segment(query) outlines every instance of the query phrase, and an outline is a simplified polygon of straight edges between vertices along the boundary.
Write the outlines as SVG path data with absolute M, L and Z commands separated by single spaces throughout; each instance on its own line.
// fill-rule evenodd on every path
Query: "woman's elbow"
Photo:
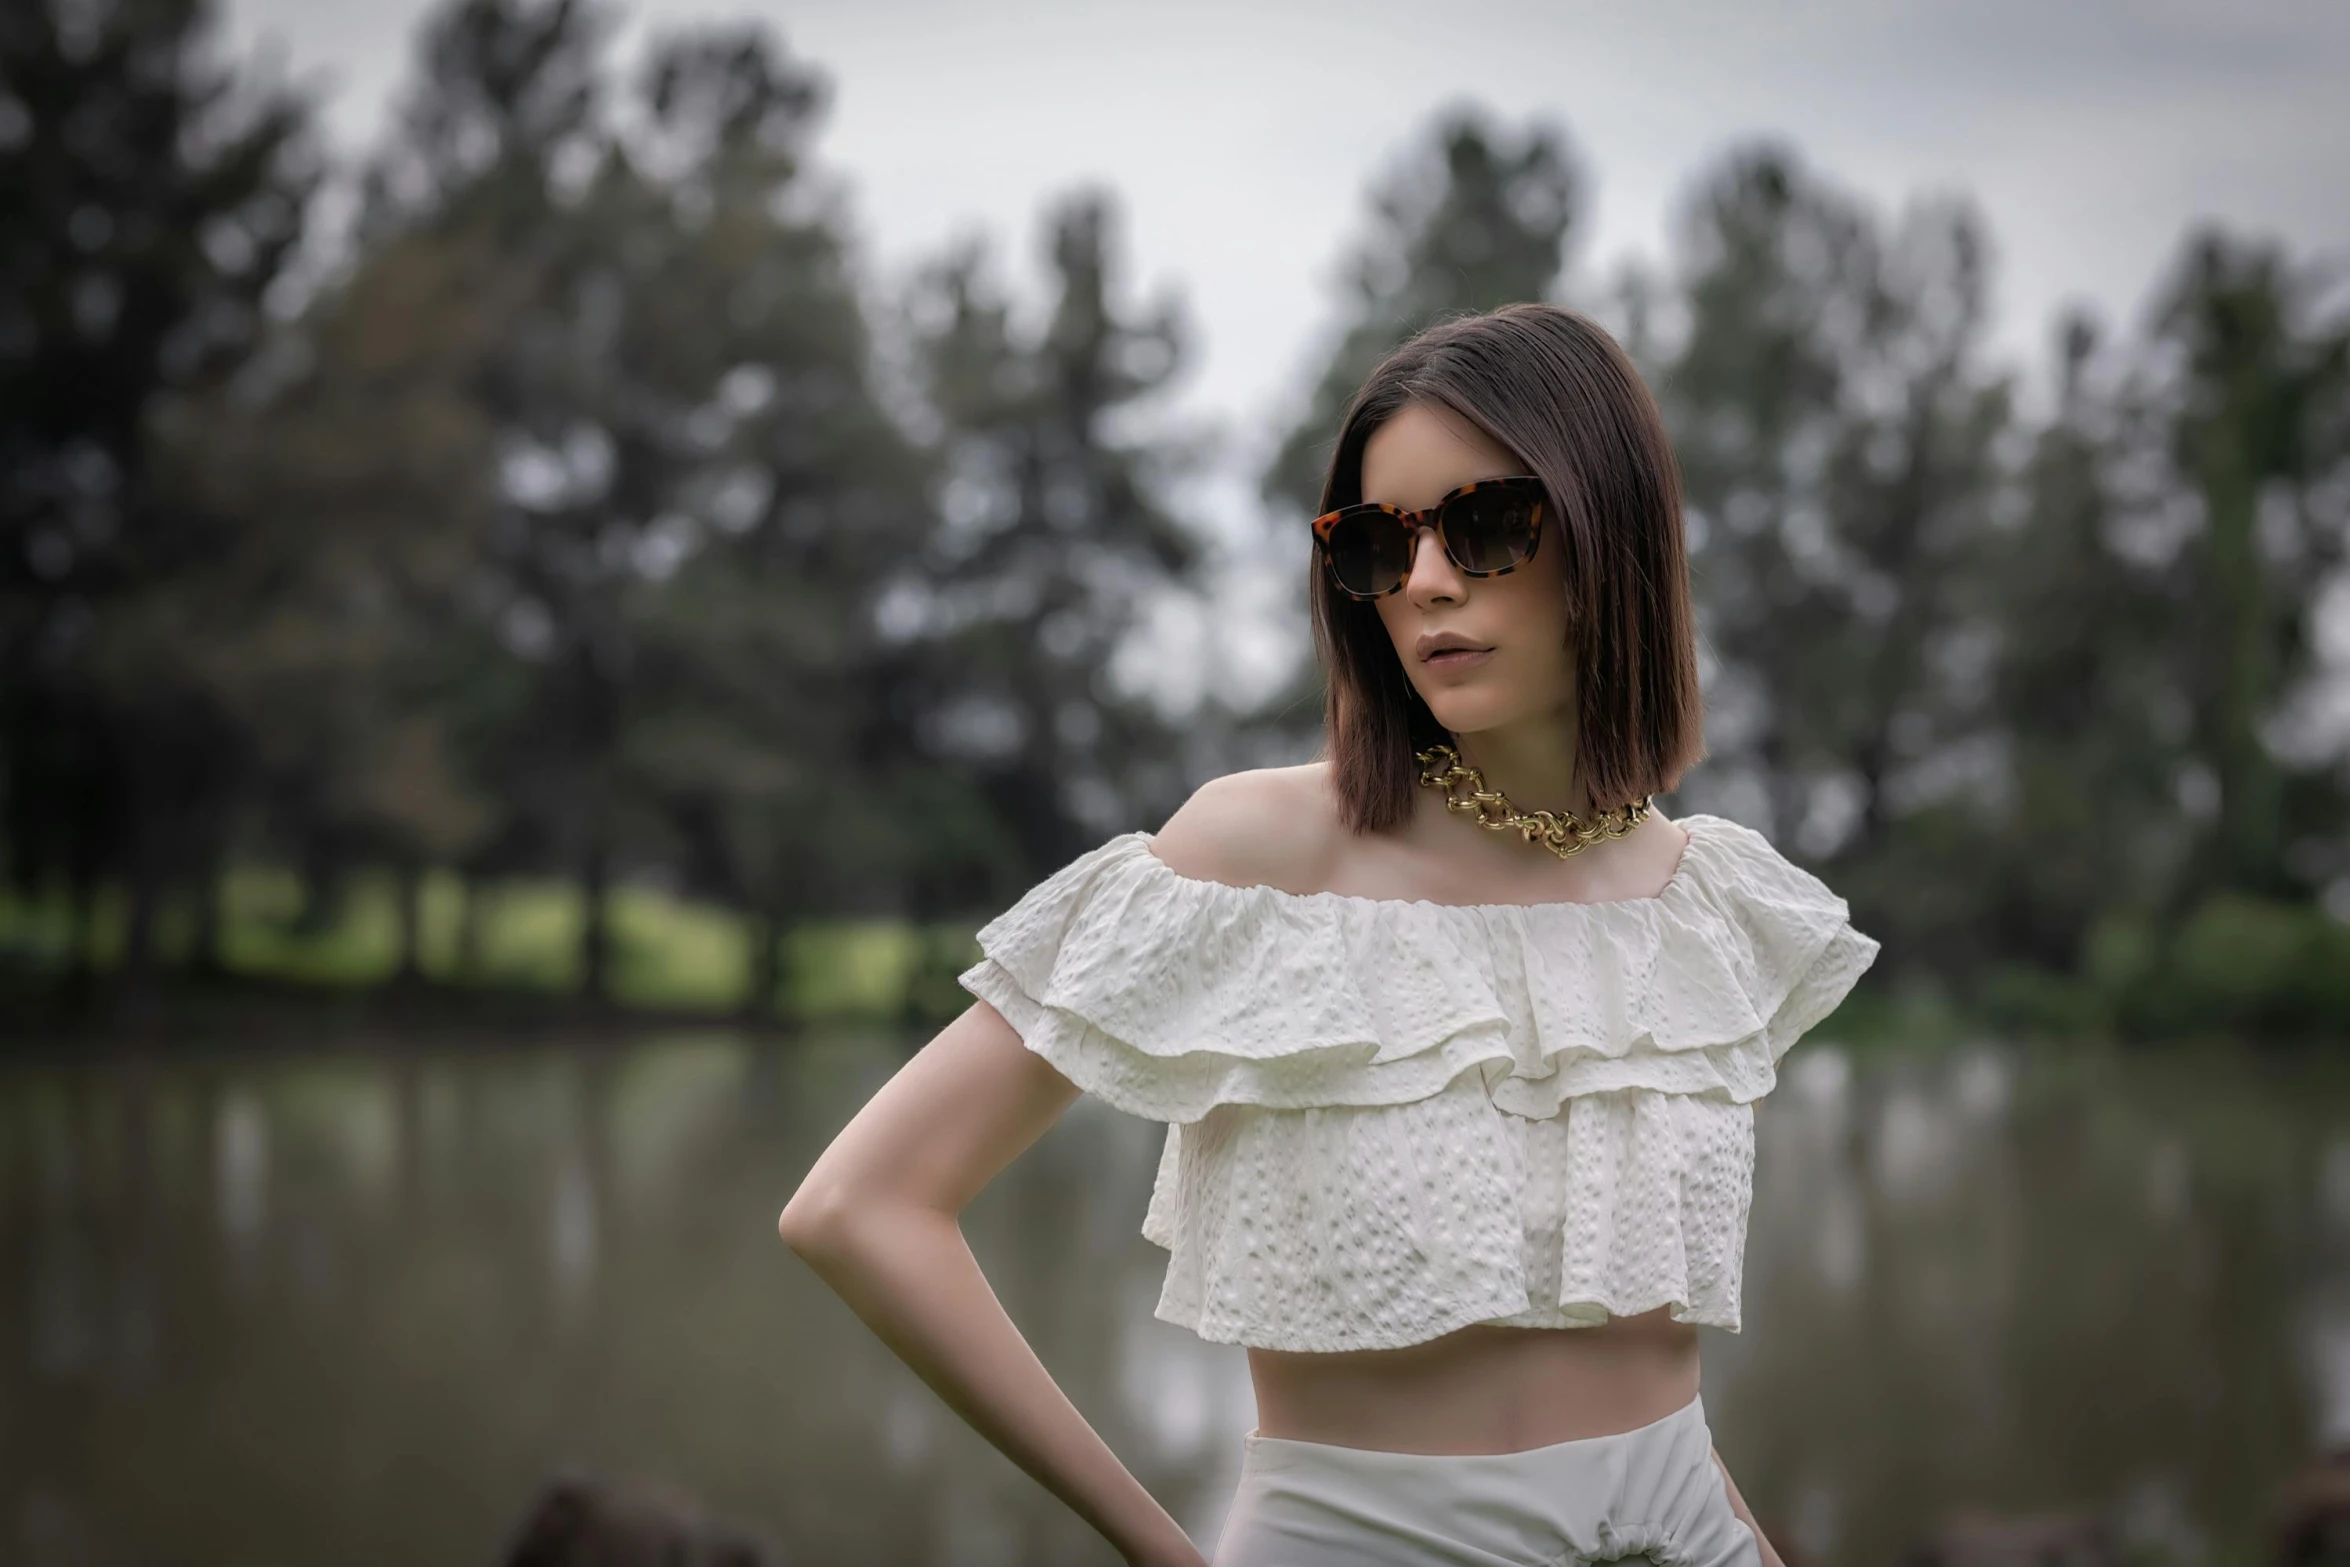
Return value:
M 835 1250 L 846 1227 L 851 1205 L 834 1186 L 806 1180 L 787 1202 L 778 1219 L 778 1235 L 785 1245 L 804 1258 Z

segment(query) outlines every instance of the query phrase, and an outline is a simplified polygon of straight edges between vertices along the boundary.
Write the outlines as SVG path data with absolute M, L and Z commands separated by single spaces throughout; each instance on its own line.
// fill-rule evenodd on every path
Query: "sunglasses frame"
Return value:
M 1423 526 L 1433 527 L 1449 561 L 1466 577 L 1483 579 L 1507 575 L 1536 557 L 1547 518 L 1548 497 L 1538 476 L 1513 475 L 1472 482 L 1446 493 L 1426 509 L 1411 511 L 1383 503 L 1361 502 L 1316 516 L 1311 525 L 1317 551 L 1334 589 L 1359 602 L 1369 602 L 1401 591 L 1410 578 L 1410 567 L 1392 587 L 1372 592 L 1358 592 L 1341 582 L 1329 553 L 1329 536 L 1339 522 L 1374 512 L 1400 521 L 1414 537 L 1413 559 L 1416 555 L 1417 532 Z M 1532 489 L 1535 511 L 1525 555 L 1511 565 L 1480 571 L 1463 564 L 1453 550 L 1441 517 L 1447 507 L 1476 491 L 1495 488 Z

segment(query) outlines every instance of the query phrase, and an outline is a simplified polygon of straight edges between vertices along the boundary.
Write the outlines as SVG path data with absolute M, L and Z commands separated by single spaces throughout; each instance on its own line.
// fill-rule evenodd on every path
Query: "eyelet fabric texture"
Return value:
M 1690 838 L 1674 877 L 1657 897 L 1596 903 L 1453 905 L 1226 885 L 1176 874 L 1137 832 L 1115 837 L 1049 877 L 978 933 L 983 958 L 960 978 L 1066 1077 L 1116 1108 L 1169 1125 L 1142 1234 L 1171 1253 L 1157 1314 L 1214 1341 L 1300 1351 L 1398 1347 L 1478 1322 L 1574 1327 L 1665 1306 L 1676 1319 L 1735 1329 L 1754 1152 L 1752 1103 L 1771 1091 L 1784 1053 L 1847 995 L 1880 948 L 1851 926 L 1845 902 L 1747 826 L 1702 813 L 1678 819 Z

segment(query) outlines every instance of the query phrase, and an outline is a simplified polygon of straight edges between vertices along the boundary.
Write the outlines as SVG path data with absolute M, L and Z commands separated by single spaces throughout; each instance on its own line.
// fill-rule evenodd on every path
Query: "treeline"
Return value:
M 2350 1025 L 2350 388 L 2350 306 L 2339 269 L 2214 227 L 2188 234 L 2136 327 L 2118 334 L 2081 310 L 2054 324 L 2050 363 L 2027 372 L 1999 363 L 1988 345 L 1992 241 L 1967 201 L 1922 200 L 1889 218 L 1770 142 L 1736 150 L 1698 178 L 1680 207 L 1671 260 L 1584 280 L 1569 261 L 1583 177 L 1563 134 L 1540 126 L 1512 137 L 1462 113 L 1375 193 L 1376 223 L 1354 257 L 1352 315 L 1307 411 L 1266 474 L 1265 495 L 1294 520 L 1313 504 L 1320 461 L 1350 391 L 1387 344 L 1436 314 L 1561 293 L 1611 322 L 1641 361 L 1666 410 L 1682 467 L 1707 669 L 1709 754 L 1677 802 L 1751 821 L 1830 878 L 1887 948 L 1881 977 L 1993 1021 L 2144 1036 L 2215 1030 L 2337 1036 Z
M 491 887 L 558 875 L 582 898 L 576 973 L 590 997 L 610 989 L 615 889 L 650 880 L 737 911 L 752 933 L 747 1005 L 772 1006 L 788 932 L 851 913 L 949 925 L 1000 904 L 1110 831 L 1155 824 L 1203 775 L 1312 747 L 1313 675 L 1252 712 L 1218 698 L 1173 718 L 1117 670 L 1154 606 L 1211 591 L 1214 538 L 1173 500 L 1200 453 L 1158 399 L 1193 345 L 1177 304 L 1135 299 L 1111 196 L 1079 190 L 1042 215 L 1042 298 L 973 242 L 886 286 L 852 244 L 843 189 L 815 157 L 827 79 L 756 26 L 656 36 L 624 72 L 608 46 L 614 15 L 583 0 L 453 0 L 428 17 L 394 122 L 356 171 L 328 168 L 309 103 L 218 56 L 199 0 L 39 1 L 0 17 L 0 796 L 13 896 L 65 911 L 64 982 L 138 997 L 169 967 L 221 970 L 223 886 L 242 865 L 293 867 L 320 924 L 362 872 L 398 887 L 400 973 L 419 981 L 427 877 L 461 878 L 460 971 Z M 1684 461 L 1707 654 L 1712 755 L 1674 804 L 1749 819 L 1831 876 L 1888 949 L 1885 977 L 2059 1026 L 2309 1028 L 2350 1019 L 2350 946 L 2322 901 L 2350 890 L 2350 817 L 2339 674 L 2327 684 L 2325 612 L 2350 543 L 2350 319 L 2317 270 L 2269 245 L 2216 231 L 2189 236 L 2140 327 L 2060 323 L 2050 367 L 2020 374 L 1987 349 L 1988 235 L 1963 202 L 1879 214 L 1774 145 L 1739 149 L 1696 181 L 1669 262 L 1597 280 L 1573 264 L 1585 176 L 1563 131 L 1447 115 L 1375 191 L 1326 368 L 1266 471 L 1266 568 L 1303 577 L 1302 517 L 1342 401 L 1379 352 L 1442 312 L 1557 296 L 1609 319 L 1651 371 Z M 340 258 L 321 276 L 308 228 L 335 173 L 357 201 Z
M 567 875 L 585 894 L 580 983 L 600 996 L 612 970 L 607 897 L 619 877 L 652 869 L 759 922 L 769 967 L 777 931 L 828 912 L 962 913 L 1181 791 L 1176 739 L 1101 677 L 1138 604 L 1191 572 L 1199 548 L 1158 499 L 1171 458 L 1115 428 L 1179 366 L 1181 322 L 1123 299 L 1112 203 L 1080 192 L 1046 216 L 1053 305 L 1031 323 L 982 249 L 940 257 L 877 339 L 836 187 L 811 160 L 825 81 L 760 29 L 713 29 L 657 39 L 625 78 L 610 65 L 610 13 L 575 0 L 460 0 L 429 17 L 395 125 L 362 169 L 349 257 L 288 320 L 276 316 L 323 173 L 308 107 L 204 66 L 207 16 L 195 0 L 16 8 L 0 31 L 11 130 L 0 158 L 8 258 L 0 368 L 7 408 L 4 753 L 11 880 L 71 903 L 74 960 L 87 966 L 102 891 L 125 895 L 119 982 L 147 985 L 168 904 L 200 911 L 189 963 L 217 968 L 222 877 L 256 855 L 299 867 L 317 921 L 355 870 L 388 866 L 403 886 L 403 972 L 417 969 L 418 890 L 427 867 L 455 867 L 474 888 L 526 871 Z

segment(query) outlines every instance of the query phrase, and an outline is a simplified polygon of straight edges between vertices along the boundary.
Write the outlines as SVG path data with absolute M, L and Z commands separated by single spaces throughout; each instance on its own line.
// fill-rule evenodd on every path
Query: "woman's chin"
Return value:
M 1436 700 L 1427 700 L 1430 712 L 1441 726 L 1455 736 L 1469 735 L 1503 726 L 1524 714 L 1524 704 L 1495 699 L 1499 694 L 1454 690 L 1436 693 Z

